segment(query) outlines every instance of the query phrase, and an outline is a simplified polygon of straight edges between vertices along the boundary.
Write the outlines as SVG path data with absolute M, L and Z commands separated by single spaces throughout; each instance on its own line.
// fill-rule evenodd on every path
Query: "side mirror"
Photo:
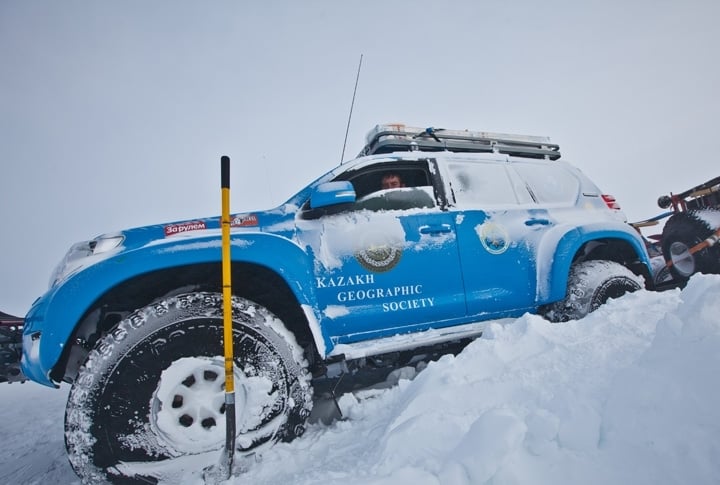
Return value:
M 311 210 L 341 204 L 354 203 L 356 199 L 356 194 L 353 185 L 348 181 L 336 181 L 323 183 L 314 188 L 311 194 L 310 203 Z

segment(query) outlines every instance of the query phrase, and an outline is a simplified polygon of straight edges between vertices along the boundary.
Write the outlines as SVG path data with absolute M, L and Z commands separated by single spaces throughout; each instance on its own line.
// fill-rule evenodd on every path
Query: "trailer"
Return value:
M 720 177 L 716 177 L 676 194 L 661 195 L 658 199 L 658 206 L 667 211 L 648 219 L 630 224 L 641 232 L 646 229 L 657 227 L 664 220 L 664 226 L 661 233 L 651 234 L 645 237 L 646 245 L 653 265 L 655 283 L 658 289 L 663 289 L 684 286 L 694 273 L 720 274 L 720 247 L 717 243 L 720 238 Z
M 0 383 L 7 382 L 22 382 L 26 380 L 20 368 L 20 361 L 22 353 L 22 336 L 24 319 L 0 311 Z

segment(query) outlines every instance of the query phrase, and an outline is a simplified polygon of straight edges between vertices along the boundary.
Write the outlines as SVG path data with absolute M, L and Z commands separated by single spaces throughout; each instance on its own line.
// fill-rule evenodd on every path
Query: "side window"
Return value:
M 529 193 L 516 193 L 516 188 L 518 184 L 514 182 L 507 170 L 504 163 L 482 162 L 449 162 L 448 167 L 452 191 L 458 205 L 479 206 L 516 204 L 529 202 Z
M 578 179 L 563 166 L 557 163 L 543 163 L 519 162 L 513 164 L 514 168 L 525 181 L 530 188 L 536 200 L 539 204 L 574 204 L 579 195 L 580 187 L 580 183 Z
M 376 166 L 368 167 L 361 172 L 347 178 L 354 186 L 357 198 L 354 209 L 375 211 L 388 210 L 404 210 L 416 208 L 431 208 L 436 206 L 433 188 L 427 169 L 423 167 L 381 164 Z
M 421 187 L 399 188 L 385 189 L 369 194 L 364 197 L 357 200 L 355 206 L 355 210 L 370 210 L 374 211 L 387 210 L 405 210 L 419 208 L 431 208 L 436 206 L 433 196 L 432 187 L 423 186 Z

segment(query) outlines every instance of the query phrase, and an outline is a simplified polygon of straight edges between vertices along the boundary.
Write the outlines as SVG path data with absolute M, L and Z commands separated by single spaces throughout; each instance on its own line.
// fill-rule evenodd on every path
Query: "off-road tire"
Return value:
M 574 264 L 571 269 L 568 281 L 566 297 L 562 300 L 546 307 L 542 312 L 547 319 L 556 322 L 562 322 L 581 319 L 598 308 L 612 298 L 617 298 L 629 292 L 637 291 L 643 287 L 643 280 L 621 264 L 612 261 L 600 260 L 591 260 Z
M 215 455 L 214 450 L 221 450 L 225 441 L 222 295 L 215 293 L 192 293 L 172 297 L 136 311 L 96 344 L 79 372 L 70 392 L 65 415 L 65 440 L 71 466 L 85 483 L 152 483 L 156 481 L 152 466 L 171 464 L 171 460 L 191 454 Z M 294 337 L 274 315 L 263 307 L 242 298 L 233 297 L 233 320 L 237 438 L 237 455 L 251 453 L 280 440 L 287 441 L 301 434 L 312 407 L 312 390 L 306 362 Z M 132 463 L 151 464 L 142 473 L 132 472 Z
M 689 249 L 708 238 L 713 232 L 712 228 L 698 216 L 696 211 L 690 212 L 679 212 L 675 214 L 667 221 L 663 230 L 661 242 L 663 255 L 666 262 L 672 261 L 674 263 L 669 268 L 673 278 L 681 282 L 685 281 L 693 274 L 698 272 L 716 274 L 720 273 L 720 246 L 716 245 L 690 255 Z

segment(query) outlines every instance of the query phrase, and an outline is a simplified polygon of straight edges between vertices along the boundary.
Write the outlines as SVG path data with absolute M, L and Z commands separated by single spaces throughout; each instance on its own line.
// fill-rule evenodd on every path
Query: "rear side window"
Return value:
M 448 167 L 452 191 L 456 201 L 459 205 L 478 206 L 507 205 L 514 205 L 528 202 L 529 197 L 524 188 L 519 187 L 525 194 L 515 192 L 517 185 L 503 163 L 469 162 L 449 162 Z
M 513 167 L 531 190 L 536 201 L 540 204 L 574 204 L 578 199 L 580 188 L 580 181 L 562 165 L 554 163 L 515 162 Z

